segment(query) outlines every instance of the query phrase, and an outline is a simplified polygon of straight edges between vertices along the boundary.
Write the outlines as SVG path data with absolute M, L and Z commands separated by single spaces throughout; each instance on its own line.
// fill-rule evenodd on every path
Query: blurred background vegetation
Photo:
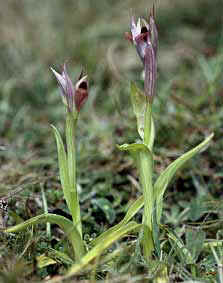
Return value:
M 55 79 L 49 69 L 50 65 L 59 71 L 63 63 L 67 61 L 69 74 L 75 80 L 82 68 L 88 73 L 90 84 L 90 92 L 89 99 L 82 111 L 77 134 L 78 144 L 78 172 L 83 216 L 85 220 L 86 235 L 98 234 L 112 224 L 117 222 L 123 217 L 126 207 L 139 193 L 134 184 L 137 177 L 131 158 L 116 149 L 116 144 L 136 141 L 137 136 L 135 119 L 131 109 L 129 93 L 129 81 L 134 80 L 142 88 L 142 66 L 133 46 L 124 39 L 124 33 L 129 30 L 131 14 L 147 17 L 154 1 L 112 0 L 68 0 L 64 1 L 8 0 L 0 3 L 0 167 L 0 196 L 4 196 L 25 182 L 24 190 L 9 200 L 9 209 L 20 218 L 26 219 L 43 211 L 39 183 L 45 188 L 50 209 L 59 208 L 65 210 L 58 174 L 56 147 L 50 124 L 57 125 L 63 132 L 64 118 L 64 110 Z M 178 176 L 167 192 L 164 222 L 181 227 L 182 221 L 211 220 L 220 219 L 222 203 L 221 198 L 223 190 L 223 154 L 222 126 L 223 122 L 223 72 L 222 0 L 166 0 L 156 2 L 156 18 L 159 34 L 157 97 L 154 106 L 154 112 L 156 128 L 155 165 L 157 174 L 173 160 L 182 153 L 198 143 L 211 132 L 215 131 L 215 138 L 209 149 L 193 160 Z M 177 216 L 186 208 L 190 210 L 183 219 Z M 102 210 L 104 203 L 110 207 L 109 211 Z M 206 236 L 216 237 L 217 230 L 211 233 Z M 14 223 L 12 218 L 7 225 Z

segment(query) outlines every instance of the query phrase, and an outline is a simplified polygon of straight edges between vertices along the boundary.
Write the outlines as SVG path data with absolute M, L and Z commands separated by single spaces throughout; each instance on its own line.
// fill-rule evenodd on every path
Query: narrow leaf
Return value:
M 150 157 L 152 155 L 149 149 L 145 144 L 141 143 L 132 143 L 134 144 L 129 144 L 117 145 L 118 149 L 122 151 L 129 151 L 129 152 L 134 160 L 137 168 L 140 170 L 139 168 L 140 166 L 139 153 L 143 151 L 148 153 Z
M 169 165 L 161 174 L 157 180 L 154 186 L 154 191 L 156 203 L 156 211 L 158 225 L 160 221 L 162 213 L 163 200 L 163 196 L 168 185 L 174 176 L 177 170 L 179 169 L 189 160 L 195 155 L 205 148 L 209 143 L 213 137 L 214 134 L 209 135 L 204 141 L 194 148 L 181 156 Z
M 52 259 L 59 263 L 64 263 L 62 264 L 70 265 L 74 264 L 74 261 L 66 254 L 60 251 L 54 250 L 56 249 L 49 248 L 47 252 L 47 256 Z
M 138 132 L 142 140 L 144 139 L 145 118 L 145 116 L 147 101 L 145 94 L 138 88 L 134 82 L 131 82 L 131 91 L 130 89 L 131 96 L 131 100 L 133 108 L 133 111 L 136 117 L 137 121 L 137 126 Z M 151 135 L 150 137 L 151 145 L 153 145 L 153 143 L 155 135 L 155 129 L 153 119 L 152 117 L 151 122 Z
M 170 230 L 171 229 L 165 228 L 166 232 L 167 230 L 167 235 L 170 241 L 170 242 L 173 246 L 174 250 L 176 250 L 181 258 L 185 263 L 191 263 L 192 261 L 192 256 L 190 252 L 184 244 L 182 240 L 177 236 L 175 232 Z
M 187 262 L 187 264 L 195 264 L 200 253 L 201 253 L 205 239 L 206 235 L 204 231 L 196 229 L 191 229 L 191 228 L 186 230 L 186 246 L 191 255 L 191 262 Z
M 103 252 L 112 244 L 116 241 L 125 236 L 130 232 L 134 230 L 139 229 L 143 226 L 134 222 L 131 222 L 126 225 L 120 228 L 120 229 L 109 234 L 107 236 L 104 240 L 99 243 L 94 247 L 82 258 L 80 263 L 73 265 L 65 278 L 70 277 L 77 273 L 84 270 L 82 269 L 87 266 L 90 262 L 99 256 Z
M 132 204 L 131 204 L 123 220 L 116 225 L 107 230 L 91 242 L 91 245 L 95 246 L 103 241 L 104 241 L 104 239 L 108 237 L 108 235 L 118 230 L 123 226 L 125 226 L 144 205 L 144 200 L 143 196 L 141 196 Z
M 58 215 L 46 213 L 32 218 L 24 222 L 12 227 L 8 228 L 4 230 L 5 232 L 10 233 L 19 232 L 33 225 L 49 223 L 57 224 L 64 231 L 73 247 L 77 260 L 80 260 L 82 256 L 84 253 L 84 247 L 79 233 L 73 223 L 65 217 Z
M 66 133 L 67 155 L 67 167 L 69 178 L 69 186 L 70 184 L 69 191 L 69 199 L 72 217 L 81 236 L 82 238 L 82 228 L 80 212 L 80 208 L 78 195 L 77 191 L 76 174 L 76 150 L 75 137 L 75 133 L 77 121 L 77 117 L 78 116 L 74 117 L 74 113 L 67 113 L 66 122 Z
M 68 169 L 67 162 L 67 158 L 63 143 L 62 139 L 59 132 L 56 128 L 55 126 L 51 125 L 52 129 L 53 129 L 57 145 L 58 157 L 59 167 L 60 175 L 60 179 L 62 186 L 64 194 L 65 199 L 69 209 L 71 212 L 70 197 L 70 186 Z
M 142 151 L 144 151 L 148 153 L 150 156 L 151 154 L 151 153 L 149 149 L 145 144 L 141 143 L 135 143 L 131 144 L 124 144 L 120 146 L 118 145 L 116 146 L 120 149 L 119 150 L 123 151 L 127 151 L 131 152 L 138 153 Z
M 58 263 L 53 259 L 49 257 L 44 254 L 41 255 L 36 257 L 37 265 L 38 268 L 41 268 L 51 265 Z
M 137 126 L 138 132 L 141 138 L 143 139 L 144 137 L 144 119 L 146 104 L 146 97 L 142 91 L 138 89 L 134 82 L 131 82 L 131 100 L 133 108 L 134 113 L 136 116 L 137 122 Z
M 150 260 L 151 254 L 153 249 L 152 230 L 152 216 L 154 203 L 153 188 L 152 178 L 153 168 L 153 156 L 148 146 L 144 144 L 136 143 L 134 144 L 125 144 L 119 147 L 120 150 L 127 150 L 133 155 L 134 155 L 137 162 L 137 166 L 139 170 L 140 176 L 140 182 L 142 187 L 144 199 L 144 212 L 143 216 L 144 230 L 143 244 L 144 250 L 144 254 L 147 260 Z

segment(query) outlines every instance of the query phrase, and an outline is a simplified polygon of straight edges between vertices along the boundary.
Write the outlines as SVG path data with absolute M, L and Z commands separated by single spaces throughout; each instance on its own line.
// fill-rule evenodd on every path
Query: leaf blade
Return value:
M 82 259 L 80 263 L 74 265 L 70 270 L 65 278 L 72 276 L 84 268 L 89 263 L 98 256 L 113 243 L 124 236 L 129 232 L 138 229 L 142 228 L 142 224 L 138 224 L 134 222 L 131 222 L 126 225 L 118 230 L 111 233 L 105 238 L 104 237 L 104 241 L 99 243 L 90 250 Z
M 33 225 L 42 224 L 49 222 L 50 223 L 57 224 L 66 234 L 74 250 L 77 260 L 80 260 L 84 253 L 84 247 L 79 233 L 74 225 L 72 221 L 63 216 L 58 215 L 49 213 L 45 213 L 34 217 L 24 222 L 12 227 L 10 227 L 4 230 L 7 233 L 14 233 L 22 231 L 29 227 Z
M 64 194 L 65 199 L 69 209 L 71 212 L 71 206 L 70 199 L 71 201 L 70 192 L 70 188 L 69 175 L 67 163 L 67 157 L 64 146 L 61 136 L 59 132 L 55 126 L 51 125 L 52 128 L 55 136 L 57 146 L 58 156 L 59 167 L 60 179 Z
M 213 133 L 210 135 L 202 142 L 194 148 L 184 154 L 178 158 L 167 167 L 161 174 L 158 178 L 154 185 L 154 193 L 156 204 L 156 211 L 158 225 L 160 222 L 162 211 L 163 196 L 168 185 L 174 176 L 177 170 L 181 168 L 185 163 L 202 150 L 208 145 L 212 138 L 213 138 L 214 134 Z
M 119 229 L 123 226 L 127 224 L 134 216 L 143 206 L 144 204 L 144 199 L 142 194 L 137 200 L 132 203 L 128 209 L 126 214 L 122 221 L 121 221 L 117 224 L 104 232 L 91 242 L 92 245 L 94 246 L 101 242 L 105 238 L 111 233 Z
M 134 113 L 136 116 L 137 122 L 137 126 L 138 132 L 141 138 L 143 139 L 144 137 L 144 119 L 146 104 L 146 97 L 141 90 L 139 90 L 134 82 L 131 82 L 130 88 L 131 100 L 133 108 Z

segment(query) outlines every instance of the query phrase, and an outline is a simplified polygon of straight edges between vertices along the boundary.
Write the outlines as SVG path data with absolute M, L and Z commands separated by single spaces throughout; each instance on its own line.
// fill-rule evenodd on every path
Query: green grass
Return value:
M 84 239 L 88 244 L 101 233 L 122 220 L 128 207 L 139 195 L 137 173 L 130 157 L 116 148 L 116 144 L 135 142 L 137 136 L 135 119 L 130 103 L 130 80 L 137 81 L 138 86 L 143 85 L 140 75 L 142 68 L 133 47 L 124 38 L 124 32 L 129 30 L 129 17 L 132 9 L 135 14 L 145 16 L 153 1 L 89 1 L 59 1 L 9 0 L 1 4 L 0 31 L 0 147 L 0 197 L 5 197 L 21 186 L 19 192 L 8 198 L 9 212 L 8 227 L 44 212 L 40 186 L 44 188 L 49 210 L 60 209 L 67 212 L 58 175 L 56 146 L 50 124 L 54 124 L 62 130 L 64 121 L 64 110 L 55 81 L 49 69 L 50 65 L 59 69 L 64 61 L 68 62 L 70 74 L 75 78 L 83 66 L 87 70 L 90 80 L 90 90 L 89 99 L 81 113 L 77 136 L 78 150 L 77 164 Z M 220 0 L 202 0 L 182 2 L 175 0 L 157 4 L 157 19 L 159 34 L 158 73 L 158 89 L 154 104 L 154 111 L 157 136 L 155 143 L 155 170 L 157 174 L 180 155 L 197 144 L 213 130 L 215 137 L 209 148 L 190 162 L 178 175 L 168 188 L 165 196 L 162 232 L 159 236 L 161 247 L 161 258 L 156 252 L 149 268 L 143 258 L 138 241 L 134 234 L 112 245 L 105 256 L 91 263 L 84 272 L 76 276 L 75 280 L 118 282 L 148 282 L 158 282 L 159 274 L 173 282 L 196 280 L 200 282 L 220 282 L 217 264 L 217 256 L 222 263 L 223 257 L 222 244 L 212 250 L 208 243 L 215 245 L 217 240 L 222 240 L 223 141 L 222 136 L 223 110 L 222 104 L 223 85 L 222 81 L 223 45 L 221 14 L 222 4 Z M 30 282 L 65 273 L 71 265 L 68 259 L 61 258 L 55 251 L 69 253 L 70 249 L 66 238 L 57 227 L 52 226 L 51 238 L 46 237 L 46 225 L 41 225 L 24 233 L 7 235 L 1 232 L 0 243 L 0 282 Z M 42 254 L 49 255 L 57 263 L 40 268 L 39 258 Z M 139 212 L 134 219 L 139 222 L 142 216 Z

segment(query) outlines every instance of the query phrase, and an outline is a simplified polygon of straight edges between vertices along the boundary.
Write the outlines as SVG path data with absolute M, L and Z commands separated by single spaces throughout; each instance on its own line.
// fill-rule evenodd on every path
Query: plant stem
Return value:
M 152 104 L 147 103 L 146 107 L 144 127 L 144 144 L 148 147 L 149 151 L 144 151 L 140 152 L 139 157 L 139 163 L 140 179 L 143 190 L 144 200 L 144 213 L 143 218 L 144 228 L 143 247 L 145 259 L 148 261 L 151 259 L 151 254 L 154 248 L 152 234 L 152 224 L 153 200 L 154 196 L 153 195 L 153 185 L 152 181 L 153 169 L 153 156 L 152 151 L 153 141 L 154 137 L 152 131 Z
M 81 239 L 82 237 L 82 228 L 80 212 L 79 198 L 78 197 L 76 179 L 76 152 L 75 135 L 75 131 L 77 123 L 77 114 L 75 117 L 73 113 L 68 112 L 67 114 L 66 121 L 66 133 L 67 155 L 68 169 L 70 184 L 70 207 L 73 220 L 73 222 L 76 226 L 77 229 L 80 234 Z
M 153 130 L 152 127 L 152 106 L 149 102 L 148 104 L 147 102 L 146 107 L 144 121 L 144 144 L 148 146 L 150 150 L 151 151 L 152 151 L 153 141 L 154 137 L 152 131 Z
M 150 260 L 152 251 L 153 249 L 152 228 L 152 222 L 153 200 L 153 189 L 152 180 L 153 164 L 152 155 L 149 155 L 148 152 L 140 152 L 139 157 L 139 163 L 140 179 L 143 190 L 144 202 L 144 212 L 143 216 L 144 232 L 143 243 L 144 255 L 147 261 Z

